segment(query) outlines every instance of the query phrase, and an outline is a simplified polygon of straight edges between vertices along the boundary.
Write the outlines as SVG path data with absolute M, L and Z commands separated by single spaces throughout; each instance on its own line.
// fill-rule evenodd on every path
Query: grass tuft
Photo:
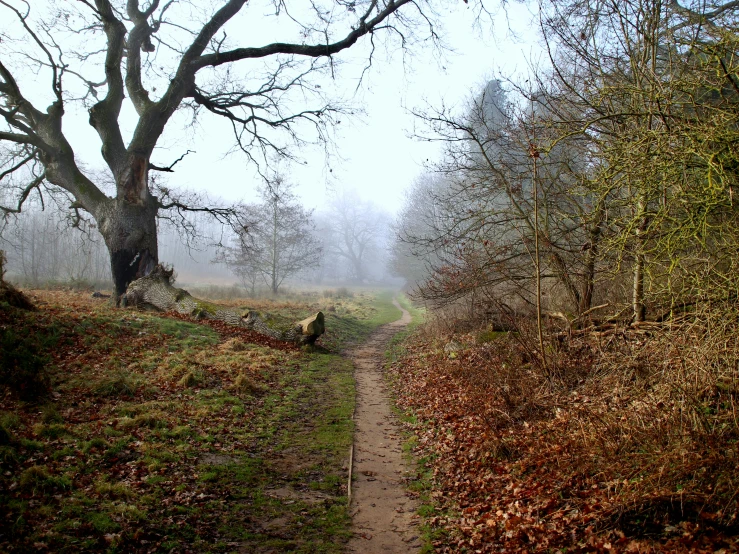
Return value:
M 56 439 L 62 436 L 69 434 L 69 431 L 64 424 L 60 424 L 56 423 L 48 425 L 46 424 L 41 423 L 34 425 L 33 430 L 35 435 L 39 437 L 52 439 Z
M 188 371 L 178 380 L 178 385 L 182 387 L 193 387 L 202 383 L 203 383 L 203 377 L 202 372 L 192 371 Z
M 105 397 L 130 397 L 134 395 L 137 389 L 137 382 L 134 376 L 128 372 L 122 371 L 116 371 L 113 375 L 103 378 L 93 387 L 92 391 L 96 396 Z
M 46 466 L 34 465 L 23 471 L 20 476 L 19 484 L 22 489 L 29 491 L 33 494 L 40 491 L 48 491 L 54 489 L 69 489 L 72 484 L 70 479 L 64 476 L 52 476 Z
M 244 372 L 238 374 L 234 380 L 233 387 L 240 393 L 250 395 L 258 395 L 263 393 L 265 389 L 255 382 L 253 378 Z

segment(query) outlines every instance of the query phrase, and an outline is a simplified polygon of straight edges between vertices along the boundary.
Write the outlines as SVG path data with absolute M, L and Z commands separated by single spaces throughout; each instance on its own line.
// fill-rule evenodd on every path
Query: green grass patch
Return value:
M 353 432 L 354 387 L 351 364 L 339 354 L 350 344 L 363 340 L 378 326 L 401 317 L 388 292 L 348 291 L 290 297 L 291 301 L 260 301 L 260 311 L 274 315 L 275 321 L 294 321 L 320 310 L 326 314 L 327 333 L 312 350 L 286 351 L 219 335 L 213 327 L 133 310 L 118 310 L 87 295 L 55 292 L 41 293 L 42 309 L 22 320 L 0 318 L 17 335 L 46 337 L 34 352 L 46 361 L 49 389 L 43 404 L 33 404 L 13 393 L 0 414 L 0 492 L 0 519 L 11 523 L 3 539 L 15 551 L 33 551 L 35 543 L 45 543 L 49 551 L 108 550 L 112 552 L 191 549 L 200 552 L 267 551 L 342 552 L 349 537 L 350 519 L 346 507 L 347 458 Z
M 408 297 L 403 294 L 398 294 L 396 298 L 399 304 L 408 311 L 411 317 L 411 321 L 403 330 L 399 332 L 392 338 L 386 354 L 386 361 L 393 362 L 401 358 L 405 351 L 403 345 L 406 340 L 424 320 L 425 316 L 425 310 L 414 306 Z
M 112 396 L 117 397 L 129 397 L 134 395 L 138 386 L 138 381 L 134 376 L 127 372 L 123 371 L 117 371 L 110 375 L 105 377 L 92 386 L 92 392 L 97 396 L 108 397 Z

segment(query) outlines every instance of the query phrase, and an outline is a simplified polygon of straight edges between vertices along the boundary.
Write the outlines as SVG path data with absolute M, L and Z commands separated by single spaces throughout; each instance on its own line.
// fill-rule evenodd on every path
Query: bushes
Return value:
M 6 328 L 0 327 L 0 370 L 0 384 L 8 386 L 19 394 L 22 400 L 35 400 L 44 396 L 48 391 L 50 383 L 46 367 L 50 360 L 48 356 L 40 353 L 40 340 L 32 334 L 18 332 L 12 328 Z
M 434 324 L 408 344 L 407 357 L 393 367 L 401 407 L 410 408 L 417 418 L 418 452 L 432 458 L 437 487 L 456 503 L 438 505 L 463 510 L 462 518 L 444 524 L 452 534 L 450 551 L 455 551 L 457 539 L 486 551 L 539 551 L 525 540 L 542 541 L 552 549 L 621 540 L 640 545 L 640 551 L 686 551 L 680 543 L 688 533 L 718 550 L 733 541 L 739 526 L 738 466 L 739 446 L 739 304 L 704 305 L 667 323 L 649 322 L 630 327 L 611 325 L 550 335 L 546 344 L 548 367 L 535 363 L 536 337 L 530 321 L 517 321 L 517 331 L 494 338 L 487 327 L 474 332 L 450 334 Z M 452 339 L 464 345 L 453 359 L 443 349 Z M 517 514 L 515 527 L 499 514 Z M 566 520 L 553 517 L 566 513 Z

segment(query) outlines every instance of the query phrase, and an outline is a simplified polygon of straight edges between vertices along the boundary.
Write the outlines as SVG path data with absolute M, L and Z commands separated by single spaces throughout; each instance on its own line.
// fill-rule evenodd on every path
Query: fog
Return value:
M 0 247 L 8 256 L 6 280 L 25 287 L 70 286 L 83 289 L 111 290 L 110 257 L 103 238 L 91 220 L 74 221 L 67 207 L 68 199 L 56 197 L 56 202 L 42 204 L 38 199 L 30 200 L 20 214 L 7 217 L 0 225 Z M 389 249 L 394 240 L 391 214 L 371 202 L 361 200 L 356 189 L 344 189 L 319 210 L 306 210 L 312 222 L 312 232 L 321 250 L 318 262 L 297 272 L 286 279 L 279 292 L 300 288 L 328 286 L 402 286 L 403 280 L 397 277 L 389 267 Z M 163 265 L 174 267 L 179 286 L 236 286 L 248 288 L 224 259 L 224 253 L 239 243 L 237 235 L 232 229 L 217 222 L 206 214 L 188 214 L 186 224 L 160 219 L 158 226 L 159 258 Z M 261 295 L 269 293 L 268 282 L 257 277 L 255 293 Z

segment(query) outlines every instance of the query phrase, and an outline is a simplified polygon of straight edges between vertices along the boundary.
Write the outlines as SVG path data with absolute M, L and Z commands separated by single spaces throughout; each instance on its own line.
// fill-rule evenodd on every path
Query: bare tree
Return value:
M 407 288 L 414 289 L 423 284 L 430 276 L 431 269 L 438 260 L 432 236 L 436 236 L 439 211 L 444 209 L 439 204 L 442 192 L 449 186 L 439 175 L 428 173 L 419 177 L 407 192 L 404 204 L 397 216 L 393 228 L 395 236 L 390 248 L 390 265 L 394 274 L 405 279 Z
M 285 182 L 282 177 L 276 176 L 262 191 L 262 203 L 245 207 L 245 220 L 249 221 L 236 238 L 236 246 L 226 250 L 225 261 L 229 267 L 253 293 L 257 281 L 262 280 L 269 288 L 273 294 L 277 294 L 280 286 L 289 278 L 317 266 L 320 261 L 322 250 L 321 244 L 315 233 L 315 224 L 312 219 L 312 212 L 304 209 L 292 192 L 293 186 Z
M 355 282 L 361 282 L 369 276 L 369 260 L 385 257 L 381 255 L 384 240 L 390 227 L 388 215 L 371 202 L 361 199 L 355 188 L 341 187 L 333 192 L 327 206 L 327 210 L 323 216 L 326 253 L 344 261 L 348 270 L 348 277 Z
M 73 227 L 62 211 L 50 206 L 43 212 L 35 198 L 23 213 L 13 218 L 12 224 L 8 225 L 0 239 L 0 245 L 7 251 L 9 274 L 14 278 L 36 286 L 45 283 L 63 281 L 89 285 L 106 283 L 110 281 L 109 265 L 105 248 L 102 238 L 95 228 L 94 223 L 82 221 Z
M 149 272 L 158 262 L 156 218 L 161 211 L 204 211 L 225 221 L 234 217 L 234 210 L 213 208 L 154 186 L 149 174 L 153 171 L 171 172 L 182 157 L 168 163 L 155 163 L 152 159 L 156 146 L 174 115 L 181 107 L 190 109 L 194 118 L 204 111 L 230 121 L 238 147 L 253 161 L 271 155 L 290 156 L 289 143 L 302 141 L 308 125 L 322 139 L 339 109 L 327 100 L 312 76 L 335 70 L 334 55 L 354 46 L 363 36 L 375 36 L 384 31 L 405 41 L 413 32 L 413 13 L 429 24 L 420 3 L 413 0 L 312 2 L 304 9 L 293 11 L 282 2 L 274 1 L 274 17 L 281 29 L 290 29 L 297 40 L 253 46 L 241 44 L 246 36 L 226 30 L 236 16 L 265 17 L 246 13 L 247 0 L 223 0 L 211 11 L 183 1 L 98 0 L 56 3 L 26 2 L 22 0 L 0 0 L 4 23 L 2 55 L 0 59 L 0 115 L 4 120 L 0 135 L 0 182 L 18 191 L 15 204 L 2 207 L 4 214 L 19 212 L 31 193 L 55 185 L 73 196 L 72 209 L 78 219 L 88 214 L 95 220 L 109 251 L 116 296 L 123 294 L 129 282 Z M 79 164 L 64 128 L 69 105 L 77 101 L 88 107 L 90 124 L 97 133 L 115 190 L 110 198 L 92 174 Z M 137 113 L 128 139 L 121 118 L 127 101 Z M 48 82 L 48 91 L 37 91 L 40 82 Z M 196 13 L 207 13 L 199 22 Z
M 547 114 L 540 103 L 532 115 L 531 102 L 541 93 L 521 90 L 516 103 L 510 101 L 500 82 L 492 81 L 470 101 L 464 113 L 459 114 L 444 106 L 417 113 L 428 126 L 427 139 L 443 141 L 445 158 L 431 166 L 443 185 L 429 190 L 423 225 L 403 225 L 400 237 L 413 251 L 427 257 L 429 278 L 418 288 L 423 298 L 442 304 L 473 295 L 495 302 L 505 297 L 519 299 L 523 306 L 536 307 L 540 280 L 547 281 L 549 289 L 562 291 L 567 311 L 582 312 L 591 306 L 594 265 L 589 263 L 587 249 L 583 249 L 593 206 L 588 197 L 575 194 L 575 189 L 585 177 L 587 168 L 581 147 L 573 139 L 545 153 L 542 145 L 547 142 L 545 119 Z

